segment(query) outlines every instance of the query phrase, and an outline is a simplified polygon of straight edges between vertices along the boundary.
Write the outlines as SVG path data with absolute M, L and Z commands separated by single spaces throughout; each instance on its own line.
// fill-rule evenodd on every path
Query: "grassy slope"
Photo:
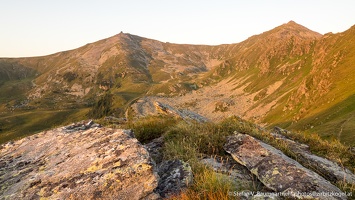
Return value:
M 41 57 L 12 59 L 0 59 L 0 111 L 1 115 L 0 126 L 1 142 L 20 137 L 58 125 L 68 123 L 88 117 L 102 117 L 100 113 L 87 111 L 92 108 L 99 112 L 119 117 L 124 116 L 124 111 L 133 100 L 147 93 L 153 84 L 159 88 L 162 83 L 171 79 L 170 75 L 162 70 L 166 64 L 165 57 L 157 57 L 149 67 L 145 66 L 155 52 L 162 51 L 171 60 L 185 66 L 193 66 L 194 62 L 201 63 L 199 56 L 193 53 L 204 50 L 204 46 L 198 46 L 167 44 L 127 34 L 121 34 L 69 51 Z M 18 104 L 27 99 L 29 93 L 33 92 L 31 83 L 35 84 L 42 97 L 32 100 L 24 107 L 12 109 Z M 176 92 L 192 90 L 189 85 L 183 82 L 191 80 L 190 76 L 184 75 L 184 81 L 178 76 L 170 82 L 172 86 L 183 84 Z M 90 88 L 90 92 L 83 97 L 68 94 L 74 84 L 81 85 L 83 89 Z M 107 92 L 113 95 L 108 109 L 102 107 L 108 106 L 103 102 L 99 103 Z M 27 70 L 31 77 L 19 76 L 20 70 L 16 69 L 9 72 L 15 65 Z M 166 50 L 157 50 L 155 45 L 163 45 Z M 170 84 L 161 88 L 169 88 Z M 90 115 L 83 114 L 82 110 Z M 37 73 L 35 78 L 33 72 Z M 102 90 L 102 86 L 107 87 Z M 167 89 L 166 93 L 171 92 Z
M 277 28 L 257 36 L 254 36 L 239 44 L 229 46 L 223 54 L 234 55 L 225 62 L 208 73 L 204 81 L 211 82 L 233 76 L 234 80 L 245 80 L 235 87 L 246 86 L 244 92 L 259 94 L 258 98 L 254 98 L 254 108 L 274 101 L 280 97 L 277 103 L 264 119 L 266 123 L 296 130 L 307 130 L 313 132 L 317 132 L 327 138 L 336 138 L 353 146 L 355 142 L 351 137 L 355 128 L 354 108 L 355 102 L 353 96 L 355 92 L 355 72 L 353 66 L 355 62 L 355 29 L 354 27 L 343 33 L 328 35 L 316 40 L 298 40 L 296 35 L 277 40 L 281 29 Z M 268 95 L 262 95 L 266 88 L 278 81 L 283 81 L 282 85 L 273 93 Z
M 47 129 L 53 128 L 57 126 L 64 124 L 69 124 L 84 119 L 88 109 L 71 109 L 69 110 L 54 110 L 50 111 L 46 110 L 39 110 L 23 112 L 19 112 L 8 114 L 5 116 L 0 116 L 0 144 L 10 140 L 18 139 L 41 131 Z
M 307 102 L 303 97 L 304 103 L 304 107 L 309 107 L 300 120 L 296 123 L 292 123 L 290 119 L 278 119 L 279 122 L 289 128 L 299 130 L 307 130 L 311 132 L 316 132 L 327 137 L 338 139 L 350 145 L 355 145 L 355 141 L 351 138 L 355 129 L 355 118 L 352 117 L 355 115 L 355 73 L 353 65 L 355 62 L 355 26 L 344 33 L 328 36 L 320 42 L 319 47 L 314 51 L 320 51 L 326 55 L 319 64 L 313 67 L 313 73 L 311 72 L 307 78 L 313 81 L 309 87 L 309 94 L 318 97 L 312 101 Z M 320 96 L 317 92 L 323 88 L 319 87 L 321 81 L 329 81 L 330 85 L 328 90 Z M 273 116 L 281 113 L 274 112 Z M 320 55 L 321 54 L 315 54 L 315 58 Z M 325 52 L 320 48 L 326 48 Z M 322 73 L 327 69 L 327 73 Z
M 20 101 L 26 99 L 25 93 L 26 94 L 32 87 L 32 83 L 30 82 L 34 79 L 30 78 L 26 78 L 26 79 L 15 80 L 7 81 L 2 84 L 0 84 L 0 95 L 1 93 L 0 100 L 0 104 L 5 104 L 9 102 L 11 103 L 13 101 Z

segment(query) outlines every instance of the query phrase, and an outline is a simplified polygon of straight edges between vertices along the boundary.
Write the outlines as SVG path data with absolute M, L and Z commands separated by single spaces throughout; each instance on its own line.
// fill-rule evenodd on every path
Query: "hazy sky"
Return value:
M 349 0 L 205 0 L 178 0 L 174 1 L 168 0 L 0 0 L 0 57 L 13 57 L 45 55 L 79 47 L 89 43 L 115 35 L 121 31 L 166 42 L 196 44 L 210 44 L 235 43 L 240 42 L 253 35 L 261 33 L 292 20 L 322 34 L 329 32 L 343 32 L 355 24 L 355 0 Z

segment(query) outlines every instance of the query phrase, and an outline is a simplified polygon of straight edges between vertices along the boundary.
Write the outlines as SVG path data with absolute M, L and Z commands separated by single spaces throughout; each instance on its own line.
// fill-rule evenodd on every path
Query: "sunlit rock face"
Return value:
M 158 186 L 158 175 L 153 169 L 153 165 L 147 151 L 133 136 L 131 131 L 118 129 L 102 128 L 92 123 L 88 123 L 59 128 L 34 135 L 3 146 L 0 153 L 0 197 L 7 199 L 37 199 L 44 197 L 51 199 L 98 199 L 102 198 L 115 199 L 155 199 L 160 197 L 152 191 Z
M 267 187 L 276 192 L 280 192 L 287 193 L 291 196 L 303 199 L 304 198 L 317 198 L 317 193 L 322 193 L 331 192 L 341 194 L 340 190 L 329 182 L 314 172 L 304 167 L 294 160 L 288 157 L 278 150 L 273 147 L 258 140 L 249 135 L 237 133 L 239 134 L 228 137 L 227 142 L 224 147 L 227 152 L 231 154 L 236 161 L 245 166 Z M 322 199 L 347 199 L 343 196 L 328 196 L 326 197 L 322 197 Z

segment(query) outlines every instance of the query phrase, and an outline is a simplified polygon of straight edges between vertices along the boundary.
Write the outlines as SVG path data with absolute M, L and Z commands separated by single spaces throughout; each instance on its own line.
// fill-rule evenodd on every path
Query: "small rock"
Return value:
M 133 130 L 124 130 L 124 133 L 131 137 L 131 138 L 135 138 L 135 136 Z
M 89 120 L 91 121 L 87 122 L 85 126 L 88 127 L 92 127 L 90 126 L 94 124 L 93 120 Z

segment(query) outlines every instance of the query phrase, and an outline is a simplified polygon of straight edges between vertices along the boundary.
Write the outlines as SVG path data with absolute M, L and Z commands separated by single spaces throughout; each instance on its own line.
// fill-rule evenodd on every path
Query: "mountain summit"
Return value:
M 296 34 L 302 38 L 320 38 L 322 35 L 303 26 L 293 21 L 289 21 L 289 22 L 273 29 L 273 30 L 284 29 L 285 32 L 286 30 L 293 33 L 294 34 Z
M 290 22 L 281 25 L 271 30 L 267 31 L 260 35 L 264 36 L 263 37 L 267 36 L 271 36 L 275 38 L 276 39 L 284 39 L 285 37 L 289 37 L 293 36 L 298 38 L 301 39 L 318 39 L 323 36 L 321 34 L 311 30 L 293 21 L 288 21 Z
M 114 36 L 75 49 L 46 56 L 29 58 L 4 58 L 0 60 L 0 143 L 56 125 L 89 117 L 100 118 L 105 116 L 118 117 L 126 117 L 132 103 L 147 95 L 162 99 L 179 107 L 189 107 L 194 111 L 214 120 L 220 120 L 229 115 L 238 115 L 244 118 L 269 125 L 271 124 L 298 130 L 318 131 L 327 137 L 335 137 L 344 142 L 355 143 L 351 138 L 351 132 L 355 127 L 351 117 L 355 114 L 354 108 L 355 76 L 352 66 L 355 58 L 355 53 L 353 29 L 338 34 L 322 35 L 291 21 L 268 31 L 251 37 L 241 43 L 212 46 L 164 43 L 159 41 L 141 37 L 122 32 Z

